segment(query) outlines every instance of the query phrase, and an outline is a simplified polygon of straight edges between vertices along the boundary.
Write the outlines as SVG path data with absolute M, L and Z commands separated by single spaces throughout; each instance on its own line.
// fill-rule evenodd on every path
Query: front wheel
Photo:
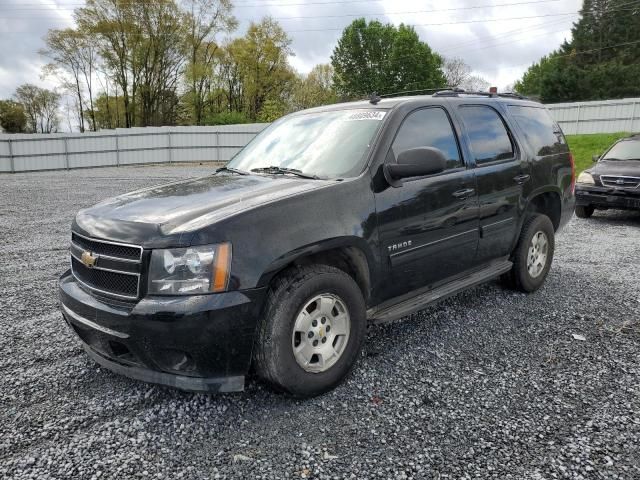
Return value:
M 526 220 L 521 232 L 518 243 L 512 255 L 513 269 L 503 277 L 509 287 L 525 292 L 533 292 L 542 286 L 548 274 L 552 263 L 555 246 L 554 228 L 552 222 L 546 215 L 534 214 Z
M 595 210 L 593 206 L 589 205 L 583 206 L 579 205 L 575 207 L 575 213 L 578 218 L 582 218 L 584 219 L 589 218 L 593 215 L 594 211 Z
M 344 379 L 356 360 L 366 334 L 366 316 L 363 296 L 356 282 L 342 270 L 327 265 L 311 265 L 293 269 L 276 279 L 269 292 L 263 317 L 256 340 L 254 351 L 254 367 L 258 376 L 276 388 L 297 397 L 309 397 L 321 394 L 335 387 Z

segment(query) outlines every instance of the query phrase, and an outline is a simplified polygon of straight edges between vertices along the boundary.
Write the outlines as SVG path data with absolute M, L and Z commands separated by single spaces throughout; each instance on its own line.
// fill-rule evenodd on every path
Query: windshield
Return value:
M 602 160 L 640 160 L 640 141 L 621 141 L 613 146 L 603 157 Z
M 229 162 L 228 167 L 245 171 L 269 167 L 277 167 L 297 170 L 305 174 L 331 178 L 358 176 L 362 170 L 365 155 L 385 115 L 384 111 L 362 109 L 321 112 L 286 117 L 276 122 L 262 132 Z

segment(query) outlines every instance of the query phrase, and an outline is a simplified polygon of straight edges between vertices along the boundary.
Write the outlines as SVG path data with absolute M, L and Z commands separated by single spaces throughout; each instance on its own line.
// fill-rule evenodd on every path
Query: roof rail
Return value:
M 507 98 L 528 99 L 528 97 L 522 95 L 515 92 L 496 93 L 483 91 L 467 91 L 463 89 L 459 88 L 456 88 L 448 90 L 442 90 L 437 92 L 432 95 L 435 97 L 458 97 L 461 95 L 470 95 L 485 96 L 491 98 L 495 98 L 500 97 Z
M 414 90 L 410 90 L 394 92 L 382 95 L 379 96 L 383 98 L 387 98 L 404 95 L 411 96 L 411 94 L 423 94 L 427 93 L 436 92 L 443 87 L 437 88 L 431 88 Z

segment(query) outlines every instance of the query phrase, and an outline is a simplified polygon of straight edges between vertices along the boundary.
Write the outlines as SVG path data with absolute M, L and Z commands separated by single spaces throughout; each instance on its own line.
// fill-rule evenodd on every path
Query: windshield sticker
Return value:
M 370 110 L 372 111 L 366 110 L 368 111 L 361 111 L 355 112 L 350 115 L 346 119 L 346 121 L 375 120 L 380 121 L 383 119 L 387 112 L 381 111 L 376 111 Z

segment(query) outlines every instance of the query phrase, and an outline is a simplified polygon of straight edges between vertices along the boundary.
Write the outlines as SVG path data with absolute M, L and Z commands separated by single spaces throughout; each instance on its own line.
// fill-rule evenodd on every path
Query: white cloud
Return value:
M 330 56 L 342 29 L 359 15 L 385 22 L 414 24 L 420 36 L 436 50 L 447 56 L 459 56 L 490 83 L 502 87 L 519 78 L 529 65 L 559 46 L 563 39 L 569 37 L 572 22 L 577 16 L 561 16 L 556 14 L 577 11 L 581 5 L 581 0 L 529 0 L 536 3 L 522 3 L 528 0 L 463 0 L 454 4 L 439 1 L 417 2 L 413 0 L 356 1 L 350 0 L 314 0 L 307 2 L 300 0 L 236 0 L 235 14 L 241 21 L 237 34 L 243 34 L 250 20 L 257 21 L 266 14 L 275 17 L 290 34 L 295 55 L 291 59 L 292 65 L 301 72 L 308 72 L 315 64 L 329 62 Z M 10 97 L 18 85 L 27 81 L 38 84 L 52 86 L 39 78 L 41 66 L 46 62 L 36 52 L 43 47 L 42 39 L 49 28 L 61 28 L 71 25 L 73 10 L 82 0 L 30 0 L 26 4 L 20 0 L 4 0 L 0 6 L 0 43 L 3 47 L 0 57 L 0 98 Z M 546 17 L 486 22 L 487 19 L 542 16 Z M 515 4 L 519 5 L 486 7 L 489 4 Z M 481 5 L 485 7 L 460 9 Z M 474 22 L 453 24 L 451 22 Z

